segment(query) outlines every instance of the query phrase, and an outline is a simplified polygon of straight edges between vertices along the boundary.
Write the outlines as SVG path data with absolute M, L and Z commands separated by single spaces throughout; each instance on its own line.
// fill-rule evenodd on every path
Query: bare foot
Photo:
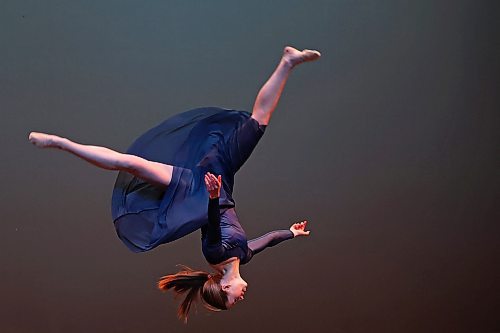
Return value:
M 284 48 L 283 56 L 283 60 L 289 64 L 292 68 L 301 63 L 311 61 L 317 60 L 321 55 L 319 51 L 313 50 L 303 49 L 305 50 L 300 51 L 290 46 Z
M 43 133 L 35 132 L 31 132 L 29 135 L 29 141 L 39 148 L 46 148 L 50 147 L 57 148 L 58 146 L 57 142 L 59 137 L 56 136 Z

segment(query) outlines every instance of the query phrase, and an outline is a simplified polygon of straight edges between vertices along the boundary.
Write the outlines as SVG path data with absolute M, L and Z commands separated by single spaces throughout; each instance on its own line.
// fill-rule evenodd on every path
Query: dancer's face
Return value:
M 247 283 L 240 277 L 239 277 L 232 280 L 228 283 L 222 286 L 223 290 L 226 292 L 228 300 L 225 307 L 229 308 L 238 302 L 244 299 L 244 295 L 246 291 L 247 287 Z

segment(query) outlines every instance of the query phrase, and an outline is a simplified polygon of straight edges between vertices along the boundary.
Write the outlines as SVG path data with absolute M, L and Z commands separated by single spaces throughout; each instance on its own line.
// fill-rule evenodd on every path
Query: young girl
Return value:
M 235 174 L 248 158 L 264 132 L 276 107 L 289 74 L 294 67 L 301 63 L 318 59 L 320 55 L 318 51 L 306 50 L 301 51 L 289 46 L 284 49 L 282 57 L 276 69 L 258 93 L 252 113 L 211 107 L 190 110 L 168 119 L 139 137 L 124 154 L 102 147 L 83 145 L 55 135 L 33 132 L 28 136 L 31 142 L 40 148 L 57 148 L 71 153 L 101 168 L 120 171 L 113 191 L 112 204 L 112 214 L 117 234 L 127 247 L 135 252 L 148 251 L 161 244 L 170 242 L 201 228 L 203 255 L 215 270 L 213 274 L 184 267 L 179 273 L 163 277 L 158 283 L 159 289 L 188 294 L 180 305 L 178 316 L 186 321 L 192 301 L 200 295 L 205 306 L 212 310 L 226 310 L 242 299 L 248 285 L 240 276 L 239 265 L 247 263 L 256 253 L 285 240 L 310 234 L 305 230 L 307 222 L 294 223 L 289 230 L 275 231 L 248 242 L 234 209 L 235 204 L 232 196 Z

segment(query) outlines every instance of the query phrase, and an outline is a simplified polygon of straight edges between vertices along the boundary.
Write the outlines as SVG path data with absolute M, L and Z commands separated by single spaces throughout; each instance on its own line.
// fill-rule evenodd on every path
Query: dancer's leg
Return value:
M 30 141 L 37 146 L 43 148 L 57 148 L 71 153 L 85 160 L 94 165 L 104 169 L 125 171 L 154 185 L 162 187 L 168 186 L 171 180 L 173 169 L 171 165 L 150 161 L 134 155 L 120 153 L 104 147 L 78 144 L 68 139 L 42 133 L 32 132 L 29 137 Z
M 277 67 L 271 76 L 261 89 L 256 98 L 252 114 L 252 118 L 256 119 L 261 125 L 267 125 L 277 105 L 290 72 L 295 66 L 303 62 L 317 60 L 320 56 L 319 51 L 307 50 L 300 51 L 287 45 L 284 50 L 281 60 Z

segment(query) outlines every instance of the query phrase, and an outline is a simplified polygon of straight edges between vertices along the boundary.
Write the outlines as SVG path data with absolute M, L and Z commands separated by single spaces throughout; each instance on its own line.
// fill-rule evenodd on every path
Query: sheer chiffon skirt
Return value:
M 215 107 L 206 107 L 187 111 L 172 117 L 146 132 L 133 143 L 127 152 L 153 161 L 174 165 L 171 183 L 166 189 L 158 188 L 125 172 L 119 172 L 112 194 L 112 215 L 118 236 L 129 249 L 135 252 L 147 251 L 161 244 L 176 240 L 198 229 L 207 223 L 208 194 L 204 184 L 204 174 L 208 171 L 222 176 L 223 186 L 221 193 L 220 204 L 222 208 L 229 208 L 235 205 L 232 195 L 234 183 L 234 175 L 248 158 L 265 131 L 265 127 L 252 118 L 248 112 L 224 109 Z

